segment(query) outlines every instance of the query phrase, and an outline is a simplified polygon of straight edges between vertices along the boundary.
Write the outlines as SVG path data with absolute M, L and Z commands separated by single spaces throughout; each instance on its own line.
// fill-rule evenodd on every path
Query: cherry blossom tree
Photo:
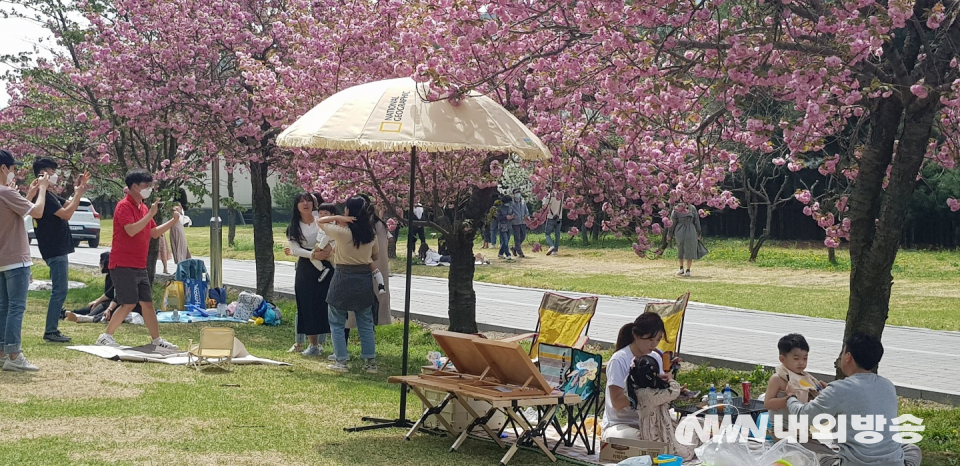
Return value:
M 96 40 L 88 42 L 89 53 L 97 58 L 101 67 L 82 78 L 93 80 L 123 103 L 126 118 L 139 123 L 159 125 L 176 135 L 181 153 L 198 155 L 205 164 L 214 157 L 223 157 L 229 165 L 245 166 L 251 175 L 254 204 L 254 236 L 258 292 L 269 298 L 272 294 L 274 266 L 271 193 L 266 181 L 271 171 L 283 178 L 291 177 L 290 153 L 279 150 L 274 140 L 281 130 L 317 102 L 348 85 L 397 74 L 395 56 L 405 56 L 397 49 L 408 21 L 403 9 L 413 5 L 395 0 L 381 2 L 351 1 L 263 0 L 227 1 L 172 0 L 161 2 L 114 0 L 107 8 L 95 3 L 87 3 L 87 17 L 96 33 Z M 170 164 L 161 176 L 191 172 L 183 165 Z M 168 118 L 157 118 L 169 108 L 174 113 Z M 410 73 L 409 66 L 400 73 Z
M 430 61 L 419 68 L 417 74 L 445 86 L 454 94 L 473 88 L 494 89 L 527 114 L 539 133 L 563 155 L 554 165 L 543 167 L 539 181 L 559 178 L 562 183 L 581 183 L 580 194 L 572 193 L 568 207 L 583 205 L 585 191 L 604 204 L 605 228 L 621 230 L 634 224 L 639 231 L 637 250 L 650 247 L 645 235 L 658 232 L 651 216 L 681 199 L 720 207 L 733 204 L 716 186 L 726 173 L 737 168 L 737 156 L 719 143 L 736 142 L 751 150 L 771 151 L 773 129 L 782 129 L 787 165 L 821 158 L 827 170 L 841 168 L 851 181 L 843 220 L 825 214 L 821 222 L 832 242 L 849 235 L 852 265 L 846 335 L 858 331 L 881 336 L 887 315 L 892 284 L 891 270 L 920 166 L 925 162 L 951 164 L 957 159 L 960 95 L 957 60 L 960 28 L 956 1 L 906 0 L 837 2 L 771 0 L 763 2 L 596 1 L 569 3 L 433 0 L 435 26 L 431 39 L 438 44 Z M 754 119 L 737 105 L 757 92 L 793 106 L 797 119 Z M 827 146 L 836 138 L 845 138 L 847 167 L 831 161 Z

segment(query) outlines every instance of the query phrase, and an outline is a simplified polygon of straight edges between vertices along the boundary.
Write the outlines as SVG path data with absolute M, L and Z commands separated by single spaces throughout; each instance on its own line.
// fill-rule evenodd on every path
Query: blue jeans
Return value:
M 491 245 L 496 246 L 499 234 L 499 227 L 495 225 L 491 225 L 488 230 L 488 237 L 489 235 Z
M 375 333 L 373 320 L 374 308 L 370 308 L 354 311 L 361 344 L 361 358 L 366 359 L 374 359 L 376 355 Z M 348 360 L 347 342 L 344 330 L 348 315 L 348 311 L 337 310 L 333 305 L 328 305 L 328 313 L 335 358 L 339 362 L 344 362 Z
M 58 331 L 58 325 L 60 318 L 60 314 L 67 296 L 68 286 L 68 278 L 69 264 L 67 255 L 53 257 L 45 260 L 50 270 L 50 277 L 52 284 L 52 290 L 50 299 L 48 305 L 45 330 L 45 334 L 54 333 Z
M 546 221 L 545 232 L 546 237 L 545 241 L 548 247 L 559 250 L 562 219 L 552 219 L 548 218 Z M 552 235 L 555 238 L 551 238 Z
M 24 317 L 31 267 L 20 267 L 15 269 L 0 272 L 0 345 L 6 354 L 17 353 L 21 352 L 20 344 L 21 340 L 22 321 Z
M 501 245 L 498 254 L 500 256 L 504 256 L 504 255 L 508 256 L 511 254 L 509 244 L 510 234 L 510 230 L 503 231 L 502 229 L 499 233 L 500 235 Z

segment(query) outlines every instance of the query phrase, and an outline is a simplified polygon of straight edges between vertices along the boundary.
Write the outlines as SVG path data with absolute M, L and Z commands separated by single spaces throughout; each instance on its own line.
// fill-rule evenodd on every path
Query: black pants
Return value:
M 307 335 L 317 335 L 330 333 L 328 314 L 326 299 L 333 273 L 329 273 L 323 282 L 319 282 L 320 272 L 307 258 L 300 258 L 296 264 L 295 285 L 295 291 L 297 307 L 297 333 Z M 332 267 L 326 260 L 325 265 Z
M 426 244 L 425 232 L 425 228 L 421 226 L 422 227 L 413 227 L 414 245 L 416 245 L 417 238 L 419 238 L 420 242 Z

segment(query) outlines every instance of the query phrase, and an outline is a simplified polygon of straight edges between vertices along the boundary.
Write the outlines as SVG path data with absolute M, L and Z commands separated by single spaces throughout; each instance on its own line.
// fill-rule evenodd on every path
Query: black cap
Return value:
M 23 165 L 23 163 L 14 159 L 13 155 L 8 151 L 0 148 L 0 166 L 6 166 Z

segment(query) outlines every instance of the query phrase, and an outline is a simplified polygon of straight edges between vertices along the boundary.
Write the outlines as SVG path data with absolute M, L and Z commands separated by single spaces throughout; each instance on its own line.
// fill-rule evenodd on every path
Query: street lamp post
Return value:
M 210 284 L 211 288 L 220 288 L 223 286 L 222 279 L 222 222 L 219 214 L 220 198 L 220 183 L 219 156 L 213 160 L 211 167 L 212 195 L 211 210 L 210 233 L 210 263 L 211 269 Z

